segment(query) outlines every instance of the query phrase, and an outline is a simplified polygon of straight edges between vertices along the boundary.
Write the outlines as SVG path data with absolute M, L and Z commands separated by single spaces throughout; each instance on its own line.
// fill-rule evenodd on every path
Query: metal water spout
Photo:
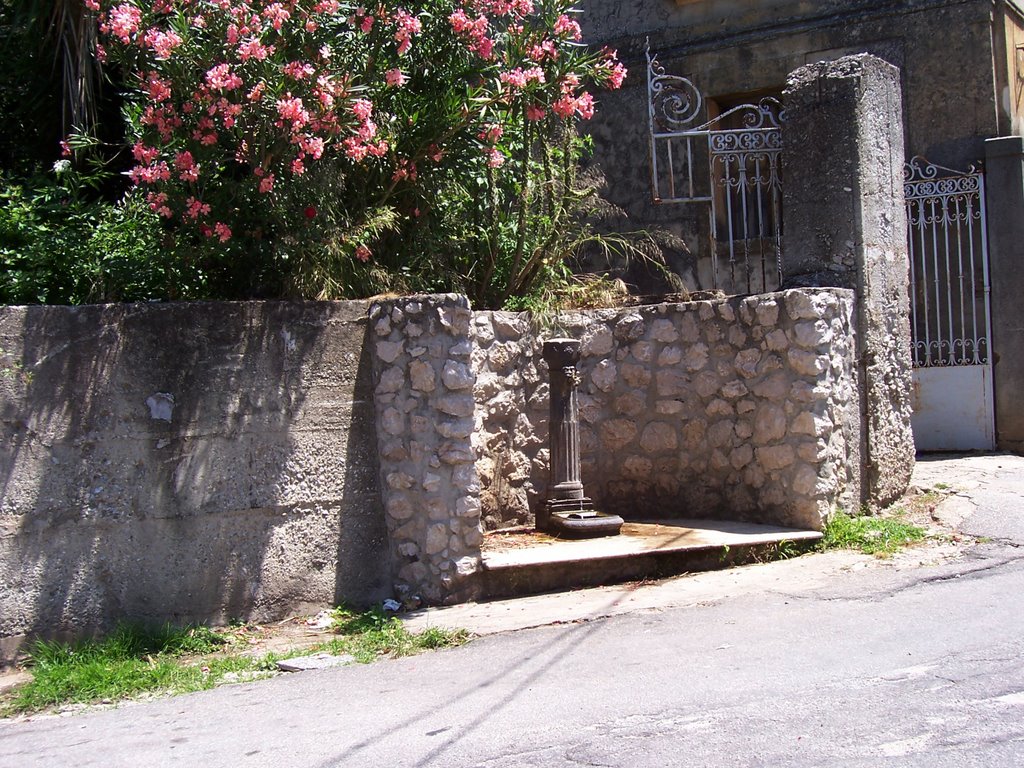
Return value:
M 549 431 L 550 475 L 546 501 L 537 514 L 537 529 L 574 536 L 600 536 L 618 534 L 623 524 L 622 517 L 595 511 L 591 499 L 586 496 L 581 479 L 577 390 L 580 380 L 577 364 L 580 358 L 581 342 L 573 339 L 559 338 L 546 341 L 543 346 L 543 356 L 549 367 L 550 381 L 550 408 Z

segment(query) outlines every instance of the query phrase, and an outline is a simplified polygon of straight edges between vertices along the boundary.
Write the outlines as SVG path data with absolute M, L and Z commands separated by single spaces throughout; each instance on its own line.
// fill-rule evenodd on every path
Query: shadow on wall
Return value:
M 365 303 L 251 303 L 0 308 L 0 435 L 0 637 L 45 636 L 106 629 L 118 620 L 223 622 L 232 618 L 270 619 L 316 605 L 379 600 L 390 592 L 386 530 L 379 499 Z

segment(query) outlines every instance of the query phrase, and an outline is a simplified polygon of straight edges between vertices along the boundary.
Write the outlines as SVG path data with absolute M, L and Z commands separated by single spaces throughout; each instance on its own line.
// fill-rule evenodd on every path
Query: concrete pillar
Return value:
M 991 293 L 993 372 L 994 383 L 996 443 L 1001 450 L 1024 451 L 1024 408 L 1020 402 L 1024 390 L 1024 325 L 1018 303 L 1024 292 L 1024 136 L 1007 136 L 986 140 L 985 173 L 987 223 Z
M 878 508 L 897 500 L 907 488 L 914 461 L 914 447 L 911 429 L 911 369 L 909 303 L 909 267 L 903 188 L 904 148 L 899 70 L 878 58 L 863 54 L 805 66 L 790 74 L 783 97 L 785 110 L 783 167 L 784 219 L 783 272 L 785 286 L 833 286 L 853 288 L 857 296 L 857 351 L 861 404 L 860 481 L 862 503 Z

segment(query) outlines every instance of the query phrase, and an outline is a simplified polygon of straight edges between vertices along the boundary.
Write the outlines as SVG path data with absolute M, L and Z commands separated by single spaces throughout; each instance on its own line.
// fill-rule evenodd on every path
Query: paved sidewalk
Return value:
M 405 621 L 410 629 L 418 631 L 431 626 L 459 627 L 483 635 L 559 623 L 579 622 L 638 611 L 654 611 L 712 603 L 731 597 L 776 591 L 805 592 L 825 587 L 841 573 L 864 568 L 913 569 L 956 560 L 962 556 L 963 544 L 955 540 L 958 533 L 976 531 L 973 517 L 978 509 L 977 497 L 982 494 L 997 495 L 1018 512 L 1008 515 L 1007 528 L 1017 526 L 1024 517 L 1019 511 L 1024 505 L 1024 457 L 1008 454 L 940 454 L 918 457 L 911 484 L 912 490 L 922 491 L 935 490 L 946 495 L 931 513 L 934 531 L 945 535 L 946 540 L 911 548 L 887 560 L 848 551 L 829 552 L 727 570 L 680 576 L 651 582 L 639 582 L 492 601 L 426 609 L 410 615 Z M 991 536 L 989 526 L 973 535 Z

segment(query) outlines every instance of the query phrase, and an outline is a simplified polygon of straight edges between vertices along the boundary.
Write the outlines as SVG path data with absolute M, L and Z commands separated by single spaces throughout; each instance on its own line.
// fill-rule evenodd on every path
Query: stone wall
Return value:
M 0 651 L 11 651 L 11 638 L 104 630 L 120 619 L 218 622 L 237 617 L 264 620 L 339 602 L 368 603 L 394 595 L 411 604 L 461 601 L 479 596 L 482 529 L 531 522 L 547 478 L 548 383 L 538 334 L 523 314 L 471 311 L 464 297 L 443 294 L 370 302 L 172 304 L 0 309 Z M 852 292 L 841 289 L 796 289 L 770 295 L 562 314 L 551 333 L 582 339 L 581 440 L 584 484 L 598 506 L 628 517 L 715 517 L 817 527 L 836 505 L 857 505 L 860 433 Z
M 848 290 L 795 290 L 759 296 L 637 308 L 561 314 L 555 333 L 583 340 L 579 397 L 582 469 L 585 489 L 598 508 L 634 519 L 657 517 L 703 517 L 756 520 L 818 529 L 837 504 L 855 509 L 859 502 L 859 418 L 853 339 L 853 296 Z M 475 435 L 485 528 L 528 522 L 543 499 L 547 472 L 547 374 L 541 354 L 541 335 L 531 330 L 523 316 L 506 313 L 476 313 L 473 324 L 477 406 Z
M 392 594 L 386 532 L 380 500 L 365 303 L 260 303 L 256 302 L 65 307 L 0 307 L 0 638 L 106 629 L 118 619 L 224 622 L 232 618 L 270 619 L 342 601 L 367 604 Z
M 806 139 L 798 146 L 788 142 L 783 148 L 783 166 L 788 176 L 782 192 L 785 214 L 782 268 L 786 283 L 793 285 L 835 285 L 853 288 L 857 297 L 857 357 L 862 381 L 860 404 L 863 423 L 861 459 L 863 465 L 862 503 L 879 508 L 899 500 L 909 482 L 916 452 L 910 427 L 911 383 L 909 261 L 903 183 L 903 146 L 899 71 L 878 57 L 863 54 L 809 65 L 791 73 L 784 96 L 788 129 Z
M 470 363 L 472 345 L 469 336 L 471 313 L 466 297 L 445 295 L 407 297 L 374 304 L 370 311 L 374 342 L 374 376 L 382 494 L 391 541 L 397 595 L 407 602 L 455 602 L 476 597 L 481 542 L 479 485 L 477 480 L 471 436 L 474 429 L 474 376 Z

